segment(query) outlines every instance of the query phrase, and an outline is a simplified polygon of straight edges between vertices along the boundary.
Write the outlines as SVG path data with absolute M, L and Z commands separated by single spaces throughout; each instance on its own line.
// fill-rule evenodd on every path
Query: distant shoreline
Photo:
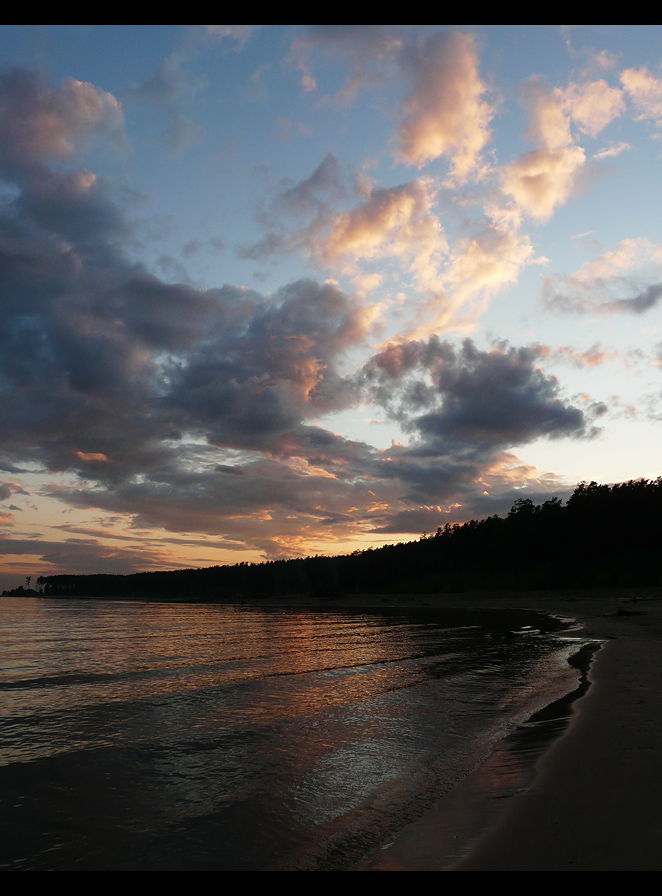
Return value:
M 134 602 L 195 605 L 248 606 L 308 607 L 321 609 L 343 607 L 349 608 L 406 607 L 500 607 L 506 609 L 530 608 L 544 611 L 552 607 L 561 608 L 565 611 L 577 606 L 587 609 L 603 603 L 605 612 L 612 606 L 620 607 L 658 600 L 662 602 L 662 588 L 630 586 L 581 589 L 513 590 L 495 591 L 466 591 L 450 593 L 395 593 L 391 594 L 365 593 L 347 594 L 321 598 L 303 594 L 233 597 L 227 599 L 185 596 L 115 595 L 57 595 L 21 590 L 5 591 L 0 597 L 35 599 L 54 601 L 68 600 L 98 602 Z

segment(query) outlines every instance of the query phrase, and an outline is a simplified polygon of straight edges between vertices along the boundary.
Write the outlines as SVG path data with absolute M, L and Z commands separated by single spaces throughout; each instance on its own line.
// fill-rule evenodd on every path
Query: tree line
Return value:
M 305 596 L 321 601 L 345 594 L 435 593 L 472 591 L 549 590 L 604 587 L 662 587 L 662 564 L 660 560 L 660 534 L 662 527 L 662 477 L 653 481 L 642 479 L 614 485 L 580 484 L 566 503 L 556 497 L 539 505 L 528 499 L 517 500 L 506 517 L 494 516 L 478 521 L 444 526 L 414 542 L 394 544 L 341 556 L 328 556 L 121 576 L 107 575 L 56 575 L 37 579 L 37 592 L 49 597 L 128 598 L 230 602 L 289 595 Z

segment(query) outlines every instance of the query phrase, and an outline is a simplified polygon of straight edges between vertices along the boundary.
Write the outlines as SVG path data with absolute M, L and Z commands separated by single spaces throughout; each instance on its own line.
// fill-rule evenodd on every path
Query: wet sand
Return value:
M 448 804 L 442 804 L 406 830 L 364 870 L 404 871 L 419 870 L 489 871 L 540 870 L 657 870 L 662 868 L 662 591 L 633 590 L 618 592 L 479 595 L 384 599 L 381 604 L 405 602 L 443 606 L 520 607 L 571 616 L 582 622 L 583 633 L 606 642 L 594 660 L 589 673 L 590 690 L 574 703 L 568 728 L 537 761 L 532 782 L 523 790 L 495 788 L 491 815 L 482 822 L 488 827 L 473 843 L 470 837 L 463 850 L 465 857 L 448 863 Z M 478 794 L 489 803 L 489 775 L 504 773 L 493 760 L 463 782 L 453 799 L 466 805 Z

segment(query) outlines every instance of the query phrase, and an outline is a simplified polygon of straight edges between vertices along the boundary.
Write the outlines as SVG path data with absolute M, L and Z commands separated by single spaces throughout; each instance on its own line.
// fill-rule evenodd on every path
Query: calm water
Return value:
M 422 813 L 489 754 L 496 743 L 538 709 L 577 687 L 578 675 L 567 663 L 577 646 L 561 621 L 499 613 L 379 612 L 370 613 L 294 612 L 202 606 L 2 599 L 0 613 L 0 869 L 350 869 Z

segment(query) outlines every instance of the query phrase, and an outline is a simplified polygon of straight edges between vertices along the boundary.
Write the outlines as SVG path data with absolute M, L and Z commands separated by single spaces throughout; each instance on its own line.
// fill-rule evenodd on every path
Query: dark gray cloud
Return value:
M 258 550 L 269 558 L 306 553 L 310 539 L 319 539 L 323 531 L 327 540 L 355 537 L 366 529 L 366 509 L 374 499 L 370 484 L 358 478 L 346 479 L 335 478 L 322 470 L 317 471 L 285 465 L 277 460 L 249 460 L 232 473 L 222 466 L 186 470 L 180 460 L 173 458 L 170 465 L 163 465 L 148 476 L 97 490 L 92 497 L 86 488 L 58 489 L 53 495 L 75 507 L 89 508 L 91 500 L 98 509 L 114 513 L 132 513 L 135 529 L 156 527 L 172 533 L 203 533 L 216 535 L 222 545 Z M 333 532 L 325 532 L 330 518 L 338 520 Z
M 30 494 L 19 485 L 14 483 L 0 483 L 0 501 L 6 501 L 10 499 L 13 494 L 20 494 L 26 496 Z M 19 509 L 17 508 L 9 508 L 12 509 Z
M 111 198 L 109 186 L 85 170 L 56 175 L 45 170 L 34 174 L 24 186 L 22 194 L 13 204 L 13 212 L 17 219 L 41 230 L 43 234 L 57 235 L 61 239 L 80 248 L 99 253 L 96 261 L 101 262 L 106 260 L 115 242 L 126 236 L 128 229 L 123 217 Z
M 341 375 L 337 364 L 345 351 L 364 338 L 368 321 L 364 308 L 333 285 L 299 280 L 268 299 L 251 290 L 230 287 L 202 290 L 183 284 L 168 284 L 123 257 L 117 235 L 122 233 L 120 209 L 103 196 L 103 206 L 113 214 L 96 215 L 101 200 L 89 190 L 70 202 L 72 173 L 58 175 L 41 167 L 28 177 L 24 172 L 18 190 L 0 210 L 0 294 L 5 324 L 0 333 L 0 396 L 7 425 L 0 435 L 5 470 L 14 470 L 27 461 L 51 470 L 74 472 L 99 484 L 99 492 L 84 501 L 126 510 L 140 505 L 129 484 L 158 501 L 165 477 L 173 482 L 194 458 L 186 440 L 207 438 L 214 445 L 335 464 L 357 455 L 357 447 L 309 422 L 326 413 L 346 406 L 357 396 L 352 382 Z M 32 199 L 47 175 L 51 186 L 48 211 Z M 200 489 L 186 483 L 187 500 L 200 503 Z M 259 493 L 263 498 L 268 492 L 261 483 Z M 251 480 L 241 487 L 250 494 Z
M 89 192 L 76 203 L 69 202 L 71 175 L 48 174 L 53 187 L 49 214 L 29 200 L 45 173 L 40 169 L 0 211 L 0 291 L 5 325 L 0 333 L 0 393 L 8 425 L 0 438 L 9 464 L 30 460 L 54 470 L 72 470 L 105 482 L 119 482 L 168 463 L 181 439 L 190 434 L 207 437 L 215 444 L 286 454 L 309 450 L 319 454 L 319 434 L 302 424 L 352 401 L 352 384 L 340 375 L 337 364 L 344 351 L 366 336 L 366 311 L 335 286 L 303 281 L 291 284 L 272 297 L 233 287 L 202 290 L 183 284 L 169 284 L 124 259 L 117 243 L 119 210 L 103 198 L 112 215 L 94 215 L 100 200 Z
M 587 421 L 583 411 L 564 402 L 559 395 L 559 384 L 556 378 L 547 376 L 535 367 L 536 355 L 526 348 L 512 349 L 506 354 L 478 352 L 471 344 L 465 343 L 462 352 L 462 363 L 452 366 L 444 364 L 438 372 L 435 383 L 442 397 L 442 405 L 416 419 L 414 425 L 425 438 L 435 439 L 468 440 L 506 447 L 523 444 L 540 437 L 587 436 Z
M 655 284 L 650 286 L 632 298 L 624 299 L 619 300 L 613 303 L 614 307 L 620 310 L 637 314 L 642 314 L 652 309 L 659 303 L 662 298 L 662 284 Z
M 597 434 L 595 420 L 607 410 L 601 403 L 580 409 L 564 397 L 557 378 L 545 374 L 539 366 L 542 356 L 538 346 L 482 351 L 469 339 L 458 345 L 433 337 L 428 340 L 389 345 L 373 358 L 362 369 L 359 380 L 366 394 L 383 408 L 410 436 L 409 445 L 395 445 L 375 462 L 375 477 L 400 485 L 399 499 L 406 504 L 404 517 L 395 505 L 385 515 L 376 531 L 395 532 L 398 526 L 417 524 L 431 515 L 424 509 L 433 505 L 443 523 L 445 508 L 455 507 L 455 517 L 471 518 L 465 515 L 479 509 L 488 513 L 500 513 L 513 493 L 509 482 L 511 465 L 516 464 L 510 450 L 543 438 L 592 438 Z M 524 477 L 536 474 L 527 470 L 519 470 Z M 550 494 L 559 484 L 550 483 Z M 484 491 L 490 497 L 478 500 Z
M 642 288 L 641 282 L 632 282 L 631 278 L 615 277 L 611 283 L 597 281 L 591 285 L 591 289 L 573 290 L 569 281 L 557 285 L 555 279 L 550 279 L 544 289 L 544 301 L 548 308 L 566 313 L 589 313 L 612 314 L 620 313 L 642 315 L 657 307 L 662 299 L 662 283 L 653 283 Z
M 460 482 L 454 492 L 458 503 L 430 507 L 425 505 L 425 498 L 421 498 L 421 506 L 412 509 L 388 512 L 374 519 L 375 527 L 373 531 L 377 534 L 394 536 L 405 534 L 409 536 L 417 536 L 435 533 L 438 528 L 443 528 L 446 523 L 461 524 L 474 520 L 480 520 L 495 515 L 506 516 L 516 502 L 522 498 L 522 490 L 506 481 L 499 484 L 488 492 L 476 488 L 474 483 L 468 487 L 462 488 Z M 535 482 L 526 489 L 526 498 L 538 505 L 555 498 L 565 501 L 571 496 L 573 489 L 551 479 L 543 488 Z
M 142 571 L 154 571 L 171 568 L 166 553 L 146 544 L 125 547 L 114 545 L 108 547 L 95 538 L 71 538 L 61 541 L 23 539 L 19 537 L 6 538 L 0 537 L 0 556 L 29 556 L 38 558 L 41 574 L 67 573 L 84 575 L 91 574 L 126 575 Z M 25 566 L 24 558 L 20 563 Z
M 312 281 L 300 281 L 283 288 L 270 302 L 252 303 L 250 319 L 239 320 L 236 327 L 224 326 L 187 355 L 185 364 L 175 363 L 169 374 L 171 385 L 168 402 L 192 428 L 204 426 L 209 440 L 220 447 L 240 447 L 284 453 L 296 452 L 311 436 L 299 428 L 304 421 L 347 406 L 357 396 L 352 383 L 340 375 L 336 364 L 344 351 L 364 338 L 367 320 L 363 309 L 332 284 L 320 285 Z
M 428 445 L 461 444 L 499 449 L 527 443 L 541 437 L 589 436 L 593 434 L 592 424 L 585 412 L 563 400 L 558 380 L 540 370 L 541 353 L 538 347 L 505 348 L 501 350 L 480 351 L 471 340 L 465 340 L 459 348 L 433 337 L 428 341 L 389 346 L 366 365 L 364 375 L 374 397 Z

